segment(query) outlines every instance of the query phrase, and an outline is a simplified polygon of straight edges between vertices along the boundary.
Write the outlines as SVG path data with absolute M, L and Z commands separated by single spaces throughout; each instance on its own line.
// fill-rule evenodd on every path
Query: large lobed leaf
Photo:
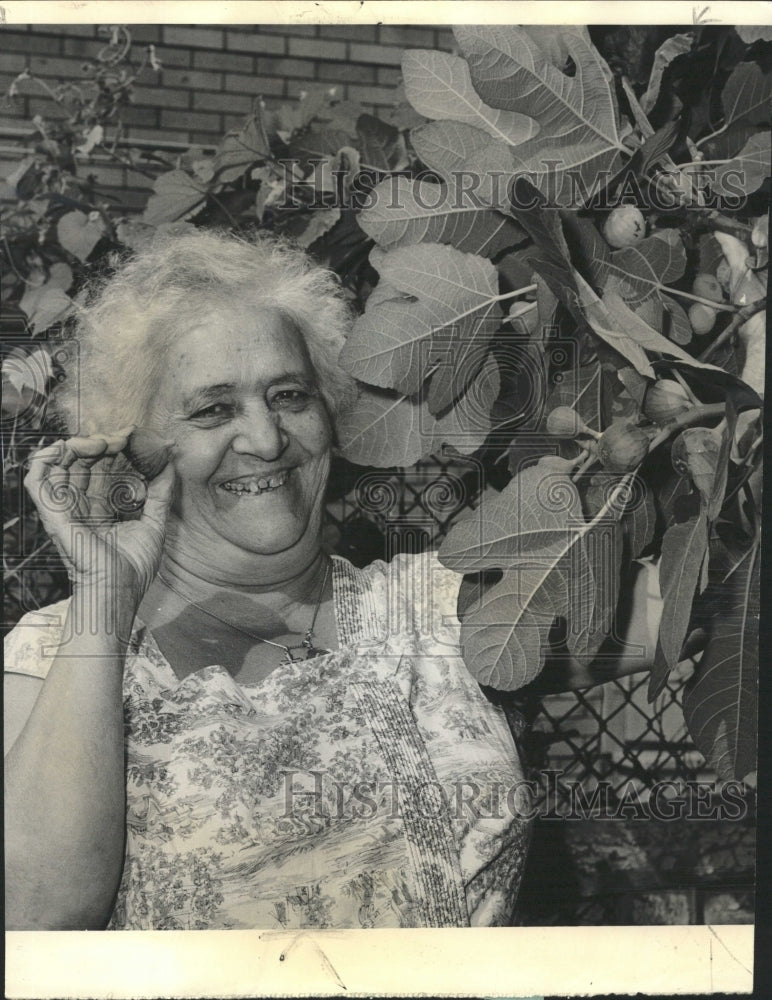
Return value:
M 439 555 L 442 565 L 463 573 L 499 569 L 510 571 L 526 558 L 547 556 L 564 547 L 567 540 L 567 519 L 583 520 L 579 493 L 566 475 L 546 472 L 542 464 L 524 469 L 496 497 L 486 499 L 481 506 L 454 525 L 443 542 Z M 556 489 L 563 493 L 563 503 L 549 502 L 550 492 Z
M 475 572 L 495 568 L 503 571 L 503 578 L 484 594 L 481 601 L 463 611 L 461 638 L 465 662 L 479 682 L 503 690 L 516 690 L 533 680 L 543 668 L 549 631 L 557 618 L 564 618 L 568 623 L 567 644 L 572 654 L 581 660 L 593 656 L 609 628 L 616 598 L 616 580 L 608 577 L 609 566 L 618 573 L 618 546 L 612 550 L 612 561 L 588 556 L 588 543 L 597 556 L 598 526 L 584 520 L 578 491 L 565 472 L 556 472 L 548 461 L 522 470 L 494 500 L 485 500 L 478 510 L 453 527 L 438 552 L 441 563 L 460 572 Z
M 355 323 L 341 358 L 341 365 L 354 376 L 370 385 L 395 389 L 410 396 L 418 391 L 432 369 L 439 367 L 437 374 L 460 372 L 443 397 L 430 400 L 432 412 L 437 413 L 446 408 L 480 370 L 494 327 L 488 320 L 498 309 L 497 271 L 488 260 L 439 244 L 421 244 L 371 254 L 371 261 L 389 287 L 394 289 L 401 297 L 370 301 L 365 312 Z
M 374 116 L 365 113 L 359 116 L 357 123 L 357 134 L 362 162 L 370 168 L 374 167 L 381 171 L 404 170 L 409 164 L 404 138 L 396 127 Z
M 257 109 L 245 122 L 240 130 L 227 133 L 220 144 L 214 159 L 213 168 L 217 181 L 223 183 L 231 182 L 242 176 L 250 165 L 270 157 L 270 148 L 259 109 Z
M 405 51 L 402 60 L 402 71 L 406 95 L 413 107 L 421 114 L 433 120 L 452 120 L 468 124 L 484 130 L 494 138 L 515 146 L 533 137 L 538 131 L 538 125 L 527 115 L 487 106 L 474 89 L 466 60 L 444 52 L 417 49 Z
M 758 701 L 759 620 L 760 607 L 759 576 L 760 546 L 755 545 L 727 582 L 715 576 L 704 595 L 703 609 L 706 613 L 704 624 L 708 632 L 708 643 L 696 670 L 684 693 L 683 708 L 688 729 L 697 746 L 720 778 L 741 780 L 756 769 L 756 724 Z
M 411 133 L 411 141 L 417 154 L 426 165 L 439 174 L 454 193 L 454 197 L 474 198 L 482 208 L 495 208 L 508 212 L 510 208 L 509 183 L 513 169 L 510 148 L 503 141 L 495 139 L 482 129 L 465 123 L 449 120 L 431 122 L 413 129 Z
M 615 331 L 619 330 L 625 332 L 616 334 L 616 338 L 621 338 L 628 344 L 647 351 L 666 354 L 678 359 L 691 368 L 698 368 L 705 372 L 722 372 L 723 370 L 707 363 L 698 361 L 676 344 L 663 336 L 650 326 L 635 312 L 627 304 L 617 293 L 610 289 L 603 295 L 602 304 L 604 314 L 610 321 Z M 619 351 L 622 345 L 620 339 L 604 338 Z M 595 330 L 602 335 L 600 327 L 592 319 L 588 310 L 588 316 Z M 648 366 L 647 370 L 637 367 L 640 374 L 648 375 L 652 366 Z
M 437 418 L 430 413 L 425 392 L 410 396 L 392 391 L 364 386 L 356 403 L 341 416 L 337 423 L 339 445 L 344 458 L 354 463 L 380 467 L 407 466 L 440 451 L 443 445 L 449 445 L 462 453 L 470 453 L 480 448 L 491 428 L 490 412 L 499 392 L 500 384 L 496 362 L 489 357 L 477 376 L 454 405 Z
M 148 224 L 155 225 L 189 218 L 202 206 L 206 198 L 207 188 L 182 170 L 176 169 L 158 176 L 154 185 L 154 193 L 149 199 L 141 220 Z
M 658 295 L 662 286 L 675 281 L 683 275 L 686 267 L 686 253 L 678 230 L 669 229 L 646 238 L 634 246 L 626 247 L 611 254 L 610 260 L 604 262 L 605 274 L 604 287 L 613 277 L 617 292 L 631 305 L 635 307 L 653 295 Z
M 439 185 L 425 181 L 399 177 L 381 182 L 371 193 L 372 206 L 357 216 L 361 228 L 384 249 L 419 243 L 436 243 L 449 244 L 462 251 L 490 257 L 522 240 L 525 235 L 515 221 L 497 212 L 481 209 L 474 199 L 462 199 L 446 185 Z
M 723 130 L 727 130 L 732 126 L 741 122 L 757 125 L 770 122 L 770 103 L 772 99 L 772 73 L 764 73 L 755 62 L 741 62 L 733 70 L 722 91 L 721 100 L 724 111 Z
M 750 137 L 741 150 L 731 159 L 719 167 L 711 179 L 711 186 L 714 195 L 735 196 L 739 193 L 746 195 L 757 190 L 770 173 L 770 133 L 765 130 Z
M 594 46 L 581 34 L 567 33 L 562 36 L 564 46 L 577 68 L 570 78 L 554 64 L 524 28 L 513 26 L 465 26 L 455 28 L 455 34 L 468 63 L 475 90 L 490 106 L 530 116 L 540 125 L 538 135 L 512 150 L 512 163 L 518 172 L 529 172 L 552 203 L 568 206 L 585 203 L 581 190 L 591 191 L 600 177 L 617 172 L 627 151 L 622 142 L 617 120 L 618 115 L 611 74 Z

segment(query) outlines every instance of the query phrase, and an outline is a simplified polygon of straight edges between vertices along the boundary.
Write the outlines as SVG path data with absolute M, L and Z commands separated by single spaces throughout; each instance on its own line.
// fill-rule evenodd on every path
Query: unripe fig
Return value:
M 546 424 L 547 432 L 554 436 L 565 438 L 573 438 L 580 434 L 584 427 L 584 423 L 580 416 L 573 408 L 563 405 L 555 408 L 548 414 Z
M 170 460 L 174 442 L 162 438 L 154 432 L 143 428 L 136 428 L 128 437 L 126 452 L 132 464 L 147 480 L 152 480 L 163 470 Z
M 648 452 L 650 440 L 645 431 L 632 423 L 624 421 L 619 421 L 613 423 L 601 436 L 598 443 L 597 455 L 602 464 L 613 471 L 625 472 L 633 469 L 641 462 Z
M 696 275 L 692 287 L 693 294 L 719 302 L 723 301 L 723 290 L 719 281 L 714 275 L 706 272 L 701 272 Z
M 714 476 L 721 444 L 722 433 L 721 429 L 711 429 L 703 427 L 692 427 L 684 429 L 673 442 L 671 450 L 671 461 L 674 468 L 680 474 L 689 476 L 701 492 L 709 492 L 712 487 L 712 481 Z
M 651 420 L 660 425 L 666 424 L 690 408 L 692 404 L 686 391 L 677 381 L 669 379 L 661 379 L 648 388 L 644 402 L 643 412 Z
M 645 236 L 646 228 L 645 220 L 641 212 L 637 207 L 630 205 L 622 205 L 612 210 L 606 219 L 602 230 L 605 238 L 609 245 L 615 248 L 630 246 L 640 241 Z
M 694 303 L 690 308 L 688 314 L 691 325 L 696 334 L 701 335 L 708 333 L 712 330 L 716 322 L 717 311 L 701 303 Z

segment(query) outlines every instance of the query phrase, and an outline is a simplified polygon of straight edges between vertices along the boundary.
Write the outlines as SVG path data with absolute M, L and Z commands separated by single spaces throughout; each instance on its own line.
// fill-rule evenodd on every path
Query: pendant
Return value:
M 330 653 L 332 651 L 312 646 L 306 647 L 307 650 L 305 659 L 311 659 L 321 655 L 325 655 Z
M 321 655 L 326 655 L 331 651 L 314 646 L 313 641 L 313 627 L 307 631 L 303 640 L 302 645 L 306 650 L 305 659 L 311 659 Z
M 317 656 L 329 654 L 332 651 L 314 646 L 308 642 L 304 641 L 302 645 L 289 647 L 285 647 L 285 663 L 292 664 L 306 660 L 316 658 Z M 294 654 L 297 650 L 297 655 Z

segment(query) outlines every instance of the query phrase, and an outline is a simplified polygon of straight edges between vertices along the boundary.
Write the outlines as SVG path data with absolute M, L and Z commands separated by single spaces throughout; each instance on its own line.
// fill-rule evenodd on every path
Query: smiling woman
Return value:
M 57 401 L 72 435 L 32 457 L 26 485 L 71 574 L 72 598 L 22 618 L 6 643 L 6 877 L 8 925 L 17 929 L 151 929 L 464 926 L 507 923 L 513 908 L 528 840 L 528 799 L 517 751 L 502 711 L 487 700 L 461 661 L 456 603 L 460 579 L 429 554 L 357 568 L 322 547 L 322 518 L 337 416 L 353 393 L 354 383 L 337 366 L 349 318 L 333 277 L 284 244 L 197 233 L 161 238 L 126 264 L 96 292 L 79 317 L 80 369 L 70 372 Z M 142 480 L 129 462 L 140 438 L 161 441 L 160 459 Z

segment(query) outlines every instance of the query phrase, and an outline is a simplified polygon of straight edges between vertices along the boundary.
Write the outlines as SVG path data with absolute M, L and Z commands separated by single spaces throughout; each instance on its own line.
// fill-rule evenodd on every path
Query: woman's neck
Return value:
M 202 566 L 197 560 L 190 560 L 174 551 L 165 551 L 160 568 L 160 575 L 176 587 L 183 590 L 193 601 L 204 600 L 216 594 L 252 595 L 264 602 L 278 597 L 280 604 L 316 602 L 321 582 L 329 563 L 329 557 L 318 545 L 301 560 L 285 560 L 283 564 L 277 557 L 255 557 L 249 569 L 241 567 L 218 571 L 216 566 Z
M 195 555 L 178 548 L 168 540 L 157 577 L 142 603 L 139 617 L 152 628 L 165 624 L 178 617 L 186 605 L 235 626 L 269 636 L 306 630 L 309 626 L 309 616 L 320 602 L 330 597 L 332 585 L 330 559 L 319 543 L 282 556 L 264 556 L 240 552 L 226 569 L 221 561 L 205 564 Z

